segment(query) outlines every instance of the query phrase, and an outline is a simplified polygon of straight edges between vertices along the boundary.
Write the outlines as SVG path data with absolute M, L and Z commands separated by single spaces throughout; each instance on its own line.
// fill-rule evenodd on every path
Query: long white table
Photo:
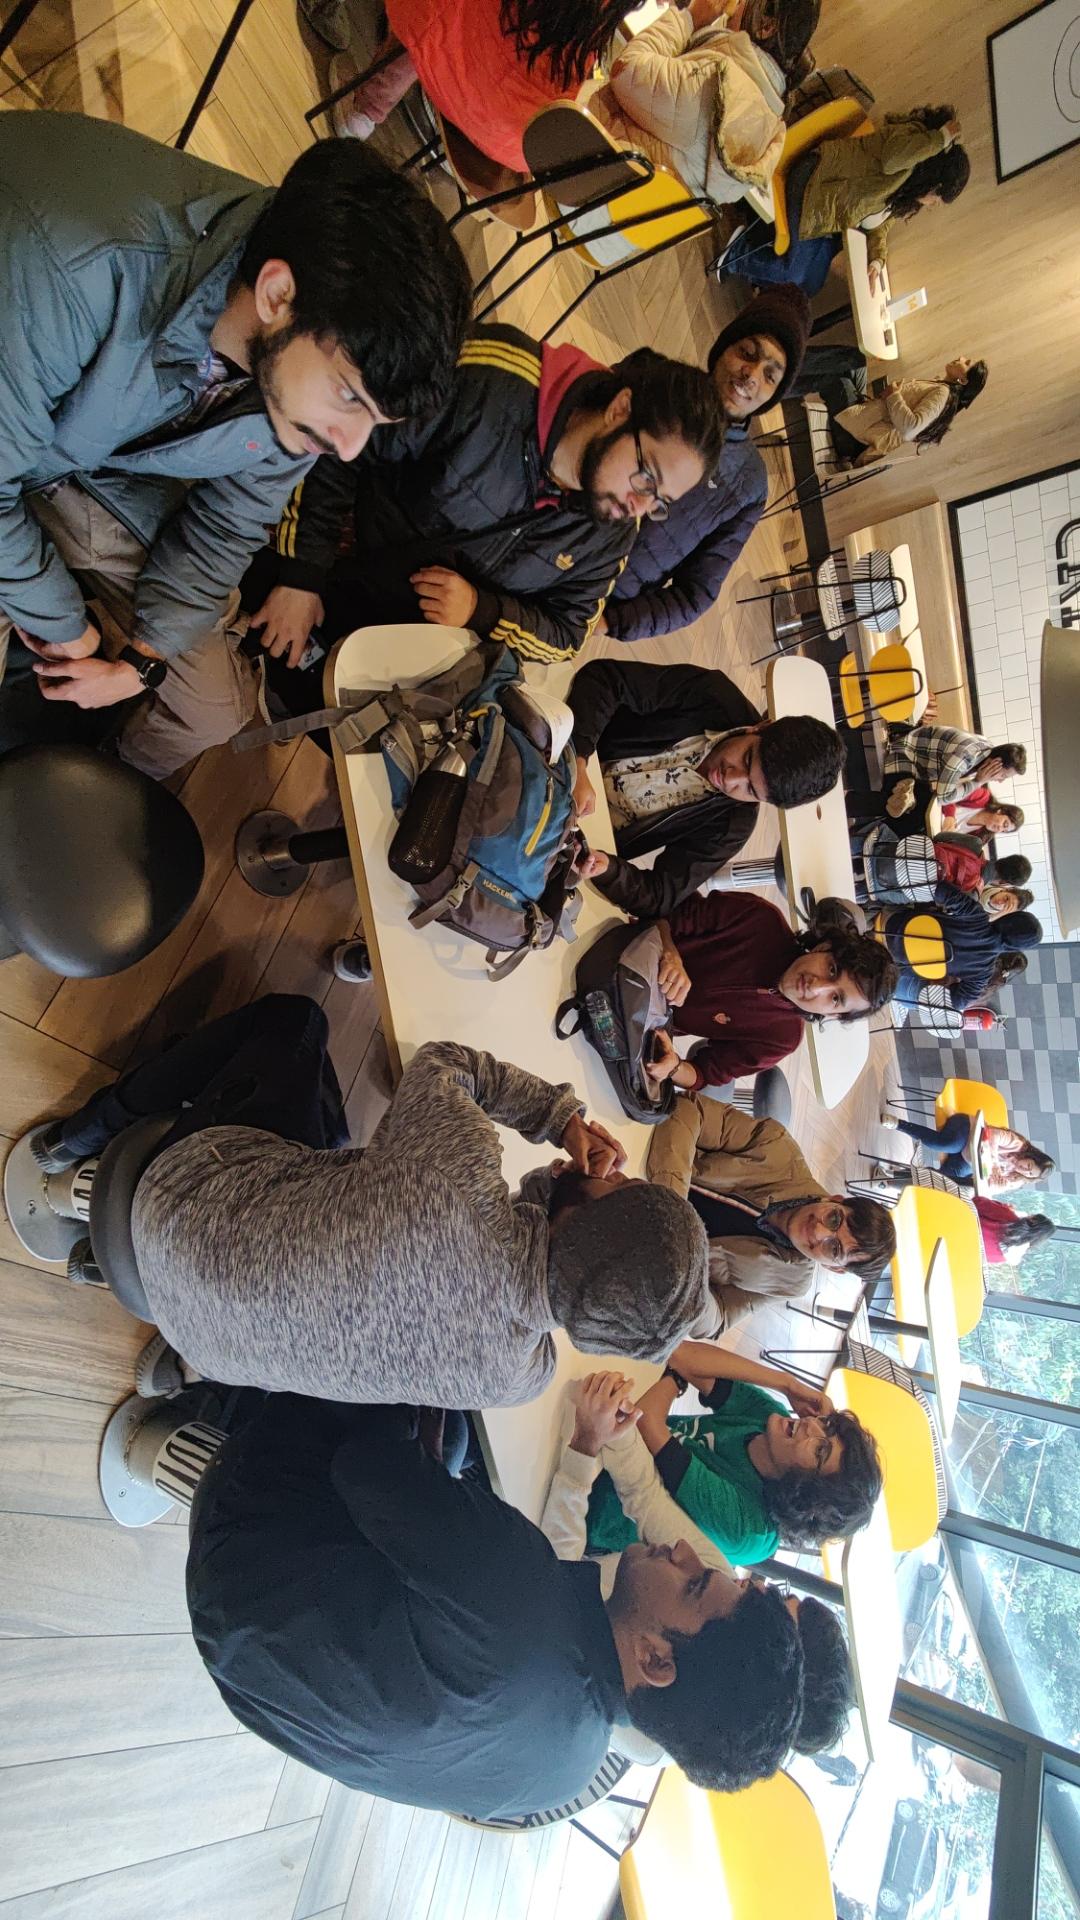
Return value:
M 870 287 L 867 237 L 860 228 L 847 228 L 843 237 L 844 260 L 851 296 L 852 314 L 857 343 L 867 357 L 885 361 L 898 359 L 896 319 L 888 312 L 891 293 L 887 266 L 883 267 L 878 290 L 872 293 Z
M 532 955 L 505 981 L 488 980 L 482 947 L 437 924 L 418 931 L 407 920 L 416 900 L 411 888 L 391 873 L 386 857 L 395 826 L 381 754 L 344 755 L 335 744 L 335 759 L 355 880 L 380 1008 L 384 1038 L 395 1078 L 423 1042 L 448 1036 L 512 1062 L 553 1082 L 571 1081 L 587 1103 L 589 1114 L 610 1129 L 628 1150 L 627 1173 L 643 1173 L 652 1130 L 625 1117 L 597 1055 L 582 1037 L 560 1042 L 553 1025 L 558 1004 L 572 992 L 576 960 L 599 933 L 623 918 L 592 886 L 583 885 L 577 942 L 555 941 L 547 951 Z M 545 1393 L 525 1407 L 487 1412 L 484 1419 L 489 1467 L 502 1495 L 535 1519 L 541 1511 L 556 1458 L 567 1381 L 608 1365 L 617 1366 L 643 1387 L 658 1375 L 656 1366 L 578 1354 L 560 1333 L 558 1373 Z M 426 681 L 476 642 L 467 631 L 420 625 L 363 629 L 344 639 L 331 661 L 333 698 L 344 688 L 383 688 Z M 501 1128 L 505 1176 L 512 1186 L 530 1169 L 555 1157 L 555 1149 L 535 1146 Z M 614 844 L 601 777 L 593 764 L 597 809 L 587 824 L 591 844 L 610 850 Z M 546 692 L 563 693 L 573 668 L 545 668 L 538 680 Z
M 799 926 L 798 908 L 803 888 L 809 886 L 817 899 L 834 896 L 853 900 L 855 886 L 843 787 L 840 781 L 819 801 L 778 812 L 790 918 L 794 928 Z M 859 1021 L 847 1026 L 833 1020 L 819 1027 L 807 1025 L 806 1040 L 816 1094 L 824 1107 L 834 1107 L 848 1094 L 869 1058 L 869 1021 Z M 811 715 L 834 725 L 833 699 L 826 672 L 818 662 L 800 656 L 788 655 L 771 660 L 765 674 L 769 719 L 789 714 Z

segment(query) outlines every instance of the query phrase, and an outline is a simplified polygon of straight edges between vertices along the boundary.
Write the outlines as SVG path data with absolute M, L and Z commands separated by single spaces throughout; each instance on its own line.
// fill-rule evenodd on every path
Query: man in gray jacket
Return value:
M 561 1325 L 582 1350 L 662 1361 L 701 1320 L 707 1301 L 705 1229 L 686 1200 L 620 1172 L 621 1149 L 602 1128 L 585 1120 L 577 1093 L 451 1041 L 425 1044 L 413 1058 L 368 1149 L 350 1150 L 321 1008 L 302 996 L 268 996 L 189 1035 L 93 1097 L 77 1115 L 32 1137 L 39 1166 L 61 1168 L 96 1152 L 140 1116 L 185 1109 L 136 1187 L 132 1239 L 145 1299 L 127 1303 L 157 1325 L 186 1363 L 214 1380 L 343 1401 L 423 1404 L 478 1409 L 527 1401 L 541 1392 L 555 1368 L 554 1330 Z M 495 1121 L 564 1150 L 572 1164 L 554 1181 L 546 1207 L 507 1189 Z M 181 1383 L 158 1375 L 137 1383 L 156 1392 Z
M 0 675 L 14 627 L 0 709 L 0 751 L 29 739 L 99 739 L 118 716 L 101 713 L 148 692 L 125 720 L 119 751 L 132 764 L 160 778 L 242 726 L 255 708 L 255 671 L 227 640 L 241 574 L 317 454 L 354 460 L 375 426 L 437 408 L 447 391 L 470 308 L 468 278 L 460 251 L 428 198 L 357 143 L 323 142 L 301 155 L 277 192 L 108 122 L 44 112 L 0 117 L 0 248 L 4 262 L 0 372 Z M 93 596 L 116 625 L 105 644 L 83 596 Z

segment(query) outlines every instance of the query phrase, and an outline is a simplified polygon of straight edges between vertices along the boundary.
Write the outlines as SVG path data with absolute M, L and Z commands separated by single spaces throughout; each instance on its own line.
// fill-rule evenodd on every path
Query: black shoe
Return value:
M 33 1132 L 28 1143 L 30 1152 L 37 1166 L 46 1174 L 55 1174 L 66 1170 L 89 1156 L 81 1152 L 73 1152 L 62 1145 L 61 1137 L 63 1121 L 58 1121 L 45 1124 Z

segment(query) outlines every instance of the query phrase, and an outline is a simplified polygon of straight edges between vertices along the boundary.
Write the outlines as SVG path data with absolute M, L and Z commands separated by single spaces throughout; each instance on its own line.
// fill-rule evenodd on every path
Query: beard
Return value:
M 595 525 L 605 525 L 628 517 L 624 503 L 614 494 L 596 489 L 596 480 L 601 465 L 606 455 L 627 433 L 626 427 L 618 427 L 605 434 L 597 434 L 588 444 L 582 454 L 580 476 L 580 495 L 587 515 Z
M 279 359 L 297 333 L 293 326 L 286 326 L 272 335 L 257 333 L 250 339 L 249 354 L 252 375 L 257 384 L 272 431 L 282 450 L 296 458 L 298 449 L 288 446 L 282 437 L 281 428 L 286 427 L 299 437 L 305 437 L 323 453 L 338 458 L 337 449 L 308 425 L 289 418 L 275 371 Z

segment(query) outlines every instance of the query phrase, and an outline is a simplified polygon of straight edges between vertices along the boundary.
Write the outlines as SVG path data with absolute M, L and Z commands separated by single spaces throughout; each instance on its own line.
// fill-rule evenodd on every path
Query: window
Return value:
M 1054 1423 L 1035 1417 L 962 1401 L 947 1449 L 954 1491 L 953 1504 L 962 1511 L 1080 1548 L 1080 1428 Z
M 1039 1860 L 1037 1920 L 1080 1920 L 1080 1789 L 1063 1781 L 1047 1778 L 1045 1782 Z

